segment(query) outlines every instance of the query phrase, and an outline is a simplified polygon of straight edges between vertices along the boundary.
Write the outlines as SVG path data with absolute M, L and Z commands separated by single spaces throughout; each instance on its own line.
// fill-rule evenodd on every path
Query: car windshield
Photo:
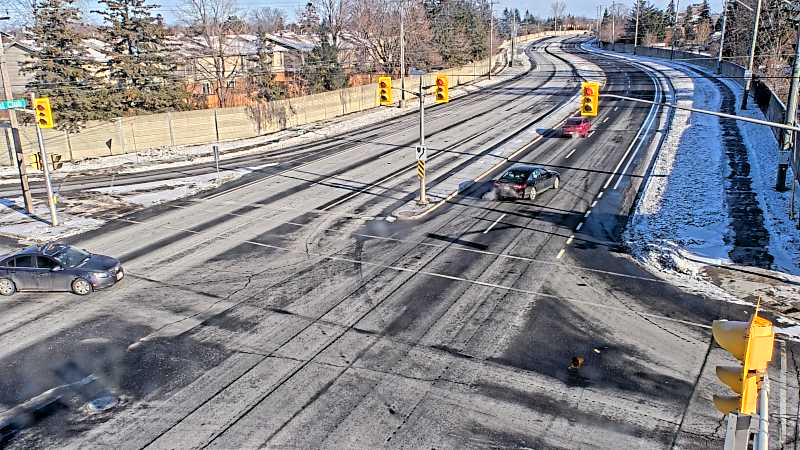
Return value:
M 568 125 L 580 125 L 583 123 L 583 119 L 577 118 L 571 118 L 573 119 L 569 119 L 566 123 Z
M 531 172 L 526 170 L 510 170 L 503 174 L 500 179 L 501 181 L 516 182 L 523 182 L 527 179 Z
M 69 246 L 65 246 L 56 250 L 51 256 L 58 261 L 63 267 L 74 267 L 79 265 L 87 259 L 89 258 L 90 254 L 82 250 Z

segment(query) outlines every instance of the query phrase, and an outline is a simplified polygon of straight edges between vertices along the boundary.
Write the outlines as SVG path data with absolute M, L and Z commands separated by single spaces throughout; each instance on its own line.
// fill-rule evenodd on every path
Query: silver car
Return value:
M 72 292 L 79 295 L 86 295 L 95 290 L 106 288 L 115 284 L 125 276 L 119 260 L 111 257 L 93 254 L 65 244 L 51 243 L 46 245 L 28 247 L 12 255 L 0 259 L 0 295 L 8 296 L 20 291 L 59 291 Z

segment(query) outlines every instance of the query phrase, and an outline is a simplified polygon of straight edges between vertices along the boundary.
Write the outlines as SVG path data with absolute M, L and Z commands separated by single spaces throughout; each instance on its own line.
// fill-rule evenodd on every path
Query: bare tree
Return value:
M 230 35 L 243 32 L 243 22 L 237 18 L 238 8 L 235 0 L 184 0 L 182 7 L 184 18 L 193 34 L 200 38 L 201 50 L 196 56 L 195 65 L 198 72 L 205 75 L 206 79 L 213 81 L 213 86 L 220 107 L 224 107 L 228 98 L 229 82 L 237 73 L 241 59 L 231 52 L 228 44 Z
M 252 11 L 249 18 L 250 29 L 257 34 L 262 33 L 275 33 L 281 31 L 285 28 L 286 16 L 282 10 L 270 7 L 261 7 Z
M 566 0 L 554 0 L 550 5 L 554 20 L 554 29 L 557 30 L 558 28 L 558 22 L 561 21 L 564 16 L 566 9 Z M 562 26 L 563 28 L 563 21 Z
M 398 3 L 393 0 L 353 0 L 351 7 L 352 14 L 351 21 L 351 31 L 359 38 L 359 42 L 366 47 L 366 52 L 373 68 L 386 73 L 393 73 L 400 65 L 399 25 L 400 15 L 397 8 L 403 8 L 406 46 L 406 63 L 411 67 L 415 66 L 419 67 L 428 65 L 431 61 L 435 52 L 432 47 L 430 26 L 421 2 L 408 2 Z M 388 16 L 396 20 L 385 20 Z

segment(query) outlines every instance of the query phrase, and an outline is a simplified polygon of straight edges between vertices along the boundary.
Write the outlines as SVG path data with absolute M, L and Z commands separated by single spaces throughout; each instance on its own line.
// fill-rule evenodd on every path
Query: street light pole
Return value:
M 798 98 L 800 95 L 800 22 L 796 22 L 796 54 L 795 56 L 785 119 L 785 124 L 793 126 L 797 123 Z M 789 160 L 789 154 L 793 151 L 794 145 L 794 141 L 797 137 L 796 133 L 784 131 L 782 135 L 782 149 L 779 161 L 775 189 L 778 191 L 785 191 Z
M 11 126 L 10 130 L 11 138 L 7 140 L 11 145 L 13 149 L 12 153 L 15 155 L 19 176 L 22 195 L 26 211 L 30 214 L 33 214 L 33 204 L 29 184 L 26 165 L 25 158 L 19 132 L 19 126 L 15 110 L 9 108 L 8 112 Z M 3 95 L 6 100 L 12 100 L 13 98 L 10 79 L 7 68 L 2 33 L 0 33 L 0 77 L 3 87 Z M 0 20 L 8 20 L 10 17 L 0 17 Z
M 760 18 L 762 6 L 762 0 L 758 0 L 753 27 L 753 34 L 750 54 L 749 57 L 748 69 L 745 73 L 745 84 L 743 96 L 742 98 L 741 109 L 746 110 L 748 101 L 749 92 L 752 85 L 754 60 L 756 49 L 760 23 Z
M 676 0 L 676 4 L 674 12 L 674 17 L 672 29 L 671 43 L 670 60 L 674 60 L 675 43 L 675 39 L 677 31 L 678 18 L 678 14 L 680 2 L 680 0 Z
M 405 50 L 404 27 L 404 4 L 401 0 L 400 5 L 400 75 L 401 97 L 399 104 L 400 109 L 401 108 L 405 107 L 405 60 Z
M 727 0 L 724 0 L 723 9 L 720 45 L 718 54 L 717 67 L 717 74 L 721 74 L 721 66 L 722 62 L 725 40 L 727 17 L 727 13 L 728 5 Z
M 641 0 L 636 0 L 636 17 L 635 30 L 634 43 L 633 54 L 636 55 L 636 50 L 638 46 L 640 16 Z

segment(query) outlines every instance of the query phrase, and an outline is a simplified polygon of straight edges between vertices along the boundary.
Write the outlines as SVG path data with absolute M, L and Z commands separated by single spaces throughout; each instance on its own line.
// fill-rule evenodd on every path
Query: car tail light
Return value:
M 525 184 L 517 184 L 513 186 L 515 187 L 513 188 L 519 189 L 523 189 L 525 188 Z

